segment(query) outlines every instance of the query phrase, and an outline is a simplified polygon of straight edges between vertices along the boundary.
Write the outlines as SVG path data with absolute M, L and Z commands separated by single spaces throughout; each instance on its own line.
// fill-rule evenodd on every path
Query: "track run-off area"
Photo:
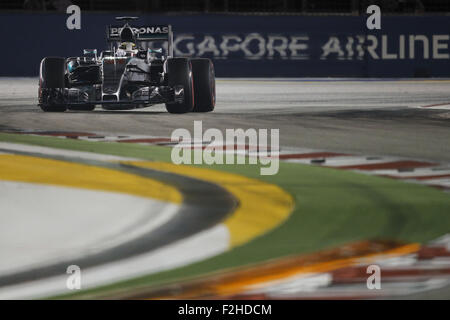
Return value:
M 380 80 L 362 81 L 342 79 L 267 79 L 217 80 L 217 110 L 207 114 L 169 115 L 160 106 L 132 111 L 105 111 L 98 108 L 93 112 L 44 113 L 36 106 L 37 78 L 0 79 L 0 207 L 1 231 L 0 298 L 35 298 L 44 297 L 89 298 L 356 298 L 449 295 L 449 269 L 450 198 L 448 193 L 450 172 L 450 111 L 445 107 L 450 101 L 450 80 Z M 280 170 L 275 176 L 260 176 L 259 165 L 175 165 L 171 163 L 170 133 L 179 127 L 193 130 L 193 120 L 202 120 L 204 129 L 280 129 Z M 366 288 L 364 267 L 372 262 L 381 265 L 386 277 L 382 291 L 370 291 Z M 70 264 L 79 265 L 82 271 L 82 290 L 68 290 L 66 268 Z

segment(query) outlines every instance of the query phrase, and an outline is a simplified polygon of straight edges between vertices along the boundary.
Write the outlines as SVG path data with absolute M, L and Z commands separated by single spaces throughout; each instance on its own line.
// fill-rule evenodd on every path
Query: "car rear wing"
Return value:
M 136 36 L 136 41 L 140 42 L 163 41 L 168 41 L 168 56 L 171 57 L 173 56 L 173 34 L 171 25 L 161 25 L 139 26 L 116 26 L 112 25 L 107 27 L 107 40 L 109 43 L 116 42 L 120 42 L 120 33 L 124 27 L 130 27 Z

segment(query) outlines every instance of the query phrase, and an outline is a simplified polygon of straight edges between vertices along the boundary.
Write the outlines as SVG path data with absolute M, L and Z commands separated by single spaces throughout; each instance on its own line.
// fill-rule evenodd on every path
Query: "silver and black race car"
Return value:
M 130 21 L 138 19 L 134 17 L 117 17 L 117 21 L 126 21 L 124 26 L 107 26 L 108 50 L 104 50 L 98 55 L 96 49 L 84 49 L 83 56 L 66 58 L 56 57 L 47 57 L 42 60 L 40 67 L 39 94 L 39 105 L 42 110 L 49 112 L 62 112 L 68 110 L 94 110 L 97 104 L 108 110 L 119 110 L 145 107 L 156 104 L 165 103 L 168 113 L 205 112 L 213 111 L 216 99 L 214 66 L 209 59 L 173 57 L 173 33 L 170 25 L 130 26 Z

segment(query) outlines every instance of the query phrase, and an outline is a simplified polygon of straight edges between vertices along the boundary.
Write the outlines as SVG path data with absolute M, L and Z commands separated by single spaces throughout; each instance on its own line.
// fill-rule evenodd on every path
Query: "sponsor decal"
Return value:
M 144 26 L 140 27 L 131 27 L 132 31 L 136 34 L 143 36 L 143 35 L 162 34 L 168 34 L 169 32 L 169 26 Z M 110 37 L 118 37 L 123 29 L 123 27 L 114 26 L 110 26 L 112 27 L 109 27 L 109 33 Z
M 381 34 L 377 35 L 371 34 L 343 34 L 323 36 L 319 39 L 307 34 L 270 34 L 260 33 L 238 34 L 207 34 L 179 33 L 174 36 L 174 56 L 204 57 L 218 60 L 223 59 L 272 60 L 323 60 L 327 61 L 378 60 L 446 60 L 450 59 L 449 43 L 450 39 L 450 34 L 435 34 L 431 35 L 417 34 L 403 34 L 395 35 Z M 144 42 L 140 46 L 151 49 L 162 48 L 167 49 L 167 42 L 158 41 Z

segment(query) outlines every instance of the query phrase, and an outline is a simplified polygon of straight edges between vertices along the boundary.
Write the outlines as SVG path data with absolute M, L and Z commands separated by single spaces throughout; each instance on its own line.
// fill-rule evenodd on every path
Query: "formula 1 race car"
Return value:
M 165 103 L 167 111 L 171 113 L 202 112 L 213 111 L 216 100 L 214 67 L 210 59 L 173 57 L 173 33 L 170 25 L 159 25 L 131 27 L 129 21 L 138 19 L 135 17 L 117 17 L 117 21 L 125 21 L 125 26 L 108 26 L 107 31 L 108 50 L 102 51 L 99 56 L 96 49 L 85 49 L 82 57 L 63 58 L 59 57 L 47 57 L 42 60 L 40 67 L 39 92 L 39 105 L 42 110 L 49 112 L 62 112 L 68 109 L 90 111 L 99 105 L 108 110 L 120 110 L 146 107 L 154 104 Z M 155 48 L 155 43 L 161 43 L 160 48 Z

